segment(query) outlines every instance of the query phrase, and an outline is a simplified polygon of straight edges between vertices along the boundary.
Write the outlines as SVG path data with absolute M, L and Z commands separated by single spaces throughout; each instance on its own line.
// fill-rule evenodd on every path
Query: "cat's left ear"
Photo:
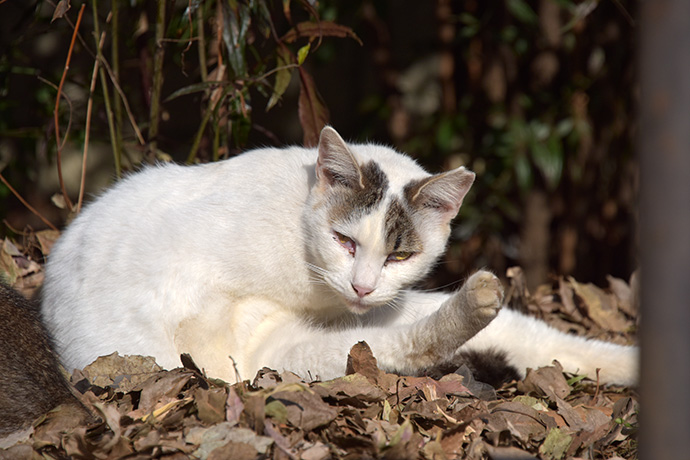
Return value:
M 316 176 L 318 181 L 321 186 L 330 186 L 338 184 L 351 188 L 363 189 L 364 187 L 362 175 L 360 167 L 356 159 L 341 136 L 331 126 L 325 126 L 321 132 L 318 147 L 318 157 L 316 167 Z
M 406 188 L 406 195 L 410 204 L 418 208 L 440 213 L 445 220 L 450 221 L 458 212 L 464 199 L 475 179 L 475 173 L 462 167 L 453 170 L 431 176 L 421 181 L 412 184 Z

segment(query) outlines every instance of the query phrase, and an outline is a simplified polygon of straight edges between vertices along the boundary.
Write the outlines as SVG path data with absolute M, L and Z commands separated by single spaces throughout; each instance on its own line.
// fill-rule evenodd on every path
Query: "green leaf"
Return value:
M 564 457 L 573 439 L 570 435 L 566 432 L 558 428 L 552 428 L 547 435 L 539 449 L 540 453 L 544 458 L 558 460 Z
M 195 93 L 200 92 L 225 84 L 227 82 L 217 81 L 207 81 L 198 83 L 197 83 L 183 87 L 169 95 L 163 102 L 167 102 L 175 99 L 182 96 Z
M 288 414 L 286 406 L 283 403 L 276 399 L 269 398 L 270 402 L 267 403 L 265 407 L 265 415 L 271 418 L 280 423 L 286 423 Z
M 276 68 L 279 68 L 276 73 L 275 81 L 272 93 L 266 107 L 266 112 L 276 105 L 286 90 L 290 82 L 292 74 L 292 68 L 286 67 L 289 65 L 291 57 L 289 51 L 286 47 L 279 47 L 276 56 Z
M 533 25 L 538 23 L 538 16 L 529 4 L 523 0 L 508 0 L 507 5 L 508 9 L 512 15 L 522 22 L 528 24 Z
M 283 10 L 284 15 L 288 22 L 292 23 L 291 10 L 291 0 L 282 0 Z
M 532 169 L 528 159 L 525 155 L 520 154 L 516 157 L 514 165 L 518 185 L 521 190 L 526 190 L 530 188 L 532 184 Z
M 228 54 L 228 61 L 235 75 L 242 77 L 247 75 L 245 53 L 246 35 L 251 23 L 251 19 L 249 7 L 243 2 L 239 2 L 231 0 L 221 1 L 223 8 L 223 26 L 222 35 Z
M 297 54 L 298 60 L 298 65 L 302 65 L 306 59 L 309 53 L 310 49 L 310 43 L 308 43 L 299 49 Z
M 567 380 L 567 384 L 571 386 L 573 386 L 583 380 L 587 378 L 586 375 L 576 375 L 571 378 Z
M 563 151 L 561 142 L 559 138 L 555 136 L 550 136 L 545 142 L 537 139 L 533 142 L 530 149 L 532 157 L 536 167 L 542 174 L 547 184 L 548 188 L 552 190 L 556 188 L 561 179 L 563 167 Z

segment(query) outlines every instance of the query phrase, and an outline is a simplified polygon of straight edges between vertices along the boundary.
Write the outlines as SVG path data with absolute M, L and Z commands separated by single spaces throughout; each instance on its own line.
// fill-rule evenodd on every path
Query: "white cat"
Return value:
M 370 345 L 383 370 L 417 373 L 470 351 L 502 350 L 508 363 L 524 375 L 525 368 L 547 365 L 557 358 L 566 370 L 595 377 L 597 367 L 603 382 L 633 384 L 637 378 L 637 348 L 589 340 L 555 331 L 542 322 L 507 309 L 500 310 L 503 292 L 498 278 L 484 270 L 474 274 L 457 293 L 420 292 L 408 288 L 427 274 L 445 249 L 451 223 L 476 175 L 463 167 L 432 176 L 408 157 L 376 144 L 346 144 L 333 128 L 323 129 L 318 148 L 258 149 L 222 162 L 188 167 L 169 165 L 148 168 L 118 183 L 88 207 L 69 225 L 48 259 L 41 312 L 57 342 L 59 355 L 68 369 L 85 366 L 99 356 L 111 353 L 152 355 L 166 369 L 180 366 L 179 354 L 187 352 L 208 374 L 231 382 L 252 377 L 262 366 L 290 370 L 306 377 L 326 379 L 344 375 L 349 348 L 362 339 Z

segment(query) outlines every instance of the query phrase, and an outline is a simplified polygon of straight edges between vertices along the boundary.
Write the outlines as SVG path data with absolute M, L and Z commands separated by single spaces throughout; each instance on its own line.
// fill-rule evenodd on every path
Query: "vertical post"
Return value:
M 690 0 L 657 0 L 639 2 L 641 9 L 641 69 L 640 156 L 641 176 L 640 205 L 640 234 L 642 293 L 641 345 L 642 349 L 640 458 L 645 460 L 690 458 L 687 437 L 690 432 L 690 320 Z

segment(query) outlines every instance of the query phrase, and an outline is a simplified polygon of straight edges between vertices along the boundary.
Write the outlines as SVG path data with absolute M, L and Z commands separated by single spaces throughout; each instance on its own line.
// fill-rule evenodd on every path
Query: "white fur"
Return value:
M 340 228 L 331 228 L 322 196 L 324 192 L 315 175 L 318 150 L 298 148 L 255 150 L 223 162 L 191 167 L 168 165 L 148 168 L 121 181 L 85 209 L 66 230 L 49 257 L 41 311 L 57 343 L 59 355 L 68 369 L 81 367 L 108 353 L 152 355 L 165 368 L 178 367 L 180 353 L 187 352 L 210 374 L 230 381 L 252 377 L 262 366 L 292 370 L 306 377 L 329 378 L 344 374 L 348 349 L 358 341 L 367 340 L 384 369 L 411 369 L 424 363 L 406 358 L 433 325 L 434 313 L 451 295 L 404 290 L 427 273 L 444 250 L 449 232 L 448 216 L 416 217 L 414 223 L 421 237 L 425 251 L 403 262 L 386 264 L 382 219 L 389 199 L 401 195 L 406 183 L 431 176 L 409 158 L 383 146 L 349 145 L 350 150 L 360 164 L 374 158 L 388 177 L 389 191 L 381 205 L 360 219 L 339 223 Z M 595 367 L 602 367 L 603 382 L 634 383 L 637 373 L 637 349 L 590 341 L 558 332 L 537 321 L 504 309 L 494 321 L 462 347 L 478 349 L 498 347 L 507 351 L 513 364 L 522 369 L 547 364 L 555 357 L 569 370 L 594 375 Z M 358 240 L 358 257 L 353 257 L 333 237 L 334 230 Z M 375 289 L 362 299 L 351 287 L 359 283 Z

